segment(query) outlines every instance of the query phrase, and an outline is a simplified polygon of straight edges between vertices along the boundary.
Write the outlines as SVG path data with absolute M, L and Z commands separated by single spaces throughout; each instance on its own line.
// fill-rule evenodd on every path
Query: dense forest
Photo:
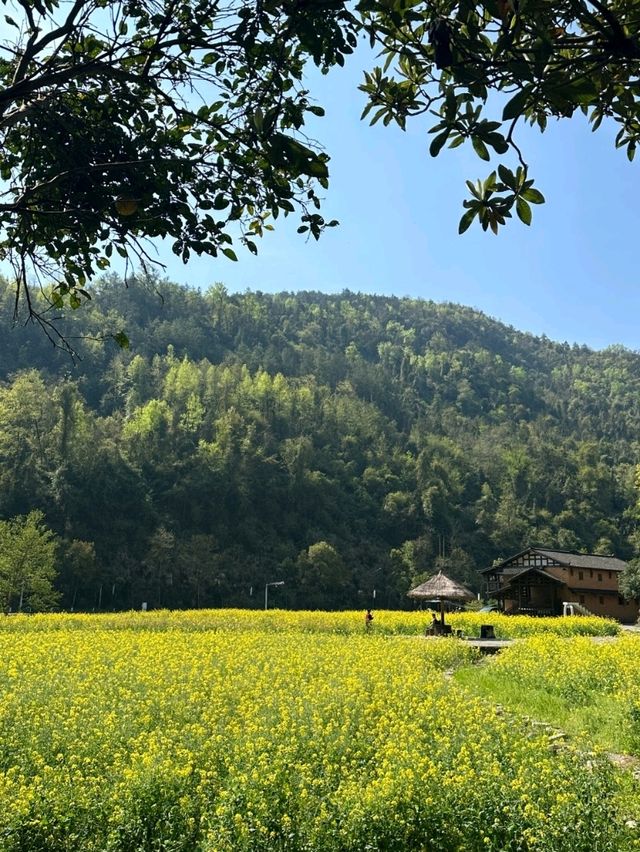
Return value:
M 266 582 L 285 581 L 270 592 L 273 606 L 316 608 L 407 606 L 406 591 L 436 566 L 480 589 L 477 570 L 532 543 L 630 557 L 639 552 L 640 355 L 617 346 L 598 352 L 518 332 L 474 310 L 451 304 L 351 293 L 230 294 L 219 284 L 202 293 L 149 276 L 127 282 L 108 277 L 94 288 L 92 301 L 80 311 L 48 316 L 78 352 L 76 358 L 53 346 L 41 328 L 19 324 L 0 338 L 0 519 L 8 523 L 34 517 L 55 535 L 58 605 L 67 609 L 117 609 L 135 607 L 261 606 Z M 3 323 L 9 328 L 14 307 L 13 287 L 4 280 L 0 294 Z M 119 349 L 111 335 L 125 329 L 131 346 Z

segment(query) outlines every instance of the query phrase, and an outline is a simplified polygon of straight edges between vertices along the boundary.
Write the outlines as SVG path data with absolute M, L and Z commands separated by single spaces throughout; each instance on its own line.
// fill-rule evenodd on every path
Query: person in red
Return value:
M 365 616 L 365 627 L 368 631 L 371 627 L 372 622 L 374 618 L 374 617 L 371 611 L 371 609 L 367 609 Z

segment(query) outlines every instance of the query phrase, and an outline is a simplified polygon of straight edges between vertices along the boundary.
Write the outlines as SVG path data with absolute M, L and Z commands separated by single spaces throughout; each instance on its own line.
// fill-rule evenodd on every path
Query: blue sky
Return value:
M 455 302 L 477 308 L 524 331 L 601 348 L 615 343 L 640 350 L 640 284 L 636 254 L 639 246 L 638 162 L 629 164 L 625 152 L 614 150 L 614 126 L 592 133 L 582 116 L 550 125 L 545 135 L 529 129 L 520 138 L 538 188 L 546 195 L 547 205 L 536 207 L 531 228 L 514 219 L 497 237 L 475 225 L 461 237 L 456 233 L 465 191 L 464 178 L 485 177 L 494 165 L 480 161 L 469 146 L 442 152 L 436 160 L 428 155 L 427 124 L 417 118 L 404 134 L 400 129 L 359 121 L 365 97 L 356 90 L 367 58 L 360 55 L 325 78 L 315 75 L 309 87 L 328 115 L 313 126 L 313 134 L 331 155 L 331 184 L 324 201 L 324 216 L 339 219 L 341 224 L 315 244 L 296 234 L 297 220 L 278 220 L 276 230 L 263 239 L 258 257 L 239 251 L 239 262 L 197 258 L 185 266 L 167 251 L 160 252 L 171 280 L 202 287 L 221 280 L 232 292 L 250 289 L 268 292 L 309 289 L 335 293 L 344 289 Z

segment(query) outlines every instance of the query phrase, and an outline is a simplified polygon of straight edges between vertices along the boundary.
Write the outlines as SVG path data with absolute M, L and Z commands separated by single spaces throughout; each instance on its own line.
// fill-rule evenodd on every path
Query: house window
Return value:
M 612 577 L 612 573 L 610 570 L 608 573 L 608 578 L 611 579 Z
M 602 606 L 604 603 L 604 598 L 603 596 L 599 596 L 599 602 Z
M 578 578 L 579 580 L 583 580 L 584 576 L 582 571 L 579 571 L 578 574 Z
M 579 598 L 579 602 L 584 605 L 585 603 L 585 597 L 584 595 L 580 595 Z
M 621 596 L 619 594 L 618 599 L 618 604 L 621 606 L 625 606 L 626 604 L 626 603 L 625 599 Z
M 522 586 L 521 589 L 521 597 L 522 601 L 529 601 L 530 599 L 530 587 L 528 586 Z
M 598 573 L 598 581 L 602 582 L 603 581 L 603 577 L 601 573 Z
M 593 571 L 594 570 L 590 569 L 590 578 L 593 578 Z
M 573 568 L 568 569 L 570 570 L 570 574 L 572 577 L 574 573 Z

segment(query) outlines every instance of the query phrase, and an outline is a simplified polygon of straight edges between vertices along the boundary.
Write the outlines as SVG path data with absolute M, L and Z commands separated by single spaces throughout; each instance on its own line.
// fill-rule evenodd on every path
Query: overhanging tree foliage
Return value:
M 371 121 L 395 122 L 404 128 L 408 117 L 425 114 L 432 117 L 430 155 L 437 156 L 445 145 L 452 148 L 470 140 L 477 155 L 488 162 L 493 154 L 515 160 L 515 169 L 503 163 L 484 180 L 466 182 L 471 193 L 458 229 L 462 234 L 477 217 L 483 229 L 496 233 L 515 208 L 518 216 L 528 226 L 532 217 L 530 204 L 542 203 L 545 197 L 533 187 L 524 153 L 515 139 L 518 126 L 526 122 L 544 131 L 550 119 L 572 118 L 577 111 L 586 114 L 594 131 L 606 117 L 620 125 L 615 144 L 632 160 L 640 137 L 640 45 L 636 36 L 640 22 L 640 7 L 635 0 L 560 0 L 552 3 L 547 0 L 444 0 L 417 4 L 409 0 L 384 0 L 360 5 L 371 41 L 383 43 L 384 66 L 372 70 L 361 88 L 370 96 L 365 115 L 374 110 Z
M 235 237 L 253 253 L 269 218 L 299 210 L 302 229 L 317 238 L 327 223 L 318 212 L 317 186 L 327 187 L 327 159 L 300 135 L 307 113 L 322 114 L 321 108 L 311 103 L 301 81 L 307 59 L 324 69 L 341 63 L 356 43 L 356 21 L 341 3 L 220 2 L 216 0 L 76 0 L 72 3 L 20 0 L 6 4 L 5 30 L 15 35 L 0 45 L 0 176 L 3 182 L 0 200 L 0 256 L 11 260 L 31 313 L 47 325 L 48 319 L 31 304 L 29 285 L 34 279 L 46 286 L 53 307 L 80 306 L 89 277 L 108 266 L 113 252 L 143 263 L 150 259 L 146 239 L 170 236 L 174 251 L 186 262 L 192 252 L 236 257 L 231 245 Z
M 254 252 L 270 216 L 300 212 L 300 230 L 317 238 L 328 224 L 321 215 L 318 187 L 327 187 L 328 157 L 302 135 L 307 114 L 322 115 L 304 86 L 305 65 L 311 62 L 325 71 L 344 62 L 362 36 L 383 50 L 384 64 L 368 73 L 362 88 L 369 98 L 364 114 L 403 127 L 411 116 L 431 116 L 431 154 L 470 141 L 481 160 L 489 160 L 492 153 L 508 159 L 484 180 L 469 184 L 471 195 L 460 223 L 461 233 L 477 218 L 483 228 L 495 231 L 515 212 L 528 225 L 533 204 L 542 202 L 515 136 L 518 125 L 526 121 L 544 130 L 549 120 L 585 112 L 595 130 L 606 117 L 621 125 L 616 142 L 633 159 L 640 132 L 637 25 L 640 11 L 637 0 L 482 0 L 378 0 L 307 2 L 300 0 L 79 0 L 61 5 L 57 0 L 4 0 L 7 38 L 0 45 L 0 137 L 1 141 L 0 256 L 11 259 L 31 313 L 46 325 L 49 319 L 31 305 L 29 287 L 35 279 L 46 287 L 53 307 L 81 305 L 90 276 L 108 266 L 113 252 L 143 263 L 149 259 L 148 239 L 167 236 L 185 262 L 192 252 L 234 257 L 234 240 Z

